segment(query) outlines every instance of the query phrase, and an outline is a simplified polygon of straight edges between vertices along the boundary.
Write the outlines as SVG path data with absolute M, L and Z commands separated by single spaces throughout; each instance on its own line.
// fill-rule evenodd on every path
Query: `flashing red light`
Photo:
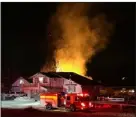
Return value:
M 81 96 L 83 97 L 84 96 L 89 96 L 89 94 L 85 93 L 81 93 L 76 95 Z
M 84 107 L 86 105 L 83 103 L 80 104 Z
M 83 94 L 80 94 L 80 96 L 83 96 Z
M 92 107 L 93 107 L 93 105 L 90 101 L 89 103 L 89 106 Z
M 83 94 L 76 94 L 79 96 L 83 96 Z
M 88 94 L 84 94 L 84 96 L 88 96 Z
M 107 104 L 105 104 L 104 103 L 103 108 L 111 108 L 111 105 Z

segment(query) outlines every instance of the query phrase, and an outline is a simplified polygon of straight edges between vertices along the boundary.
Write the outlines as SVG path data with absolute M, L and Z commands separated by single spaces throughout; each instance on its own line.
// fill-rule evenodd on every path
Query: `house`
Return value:
M 31 78 L 33 79 L 33 83 L 38 84 L 39 82 L 40 87 L 44 87 L 46 88 L 48 92 L 80 92 L 78 93 L 82 92 L 82 90 L 80 86 L 81 85 L 76 83 L 71 79 L 70 79 L 63 75 L 68 74 L 69 76 L 69 73 L 63 72 L 49 72 L 45 73 L 41 72 L 39 73 L 38 73 L 32 76 Z M 64 74 L 61 73 L 66 73 Z
M 21 77 L 17 78 L 17 79 L 12 85 L 11 91 L 14 92 L 21 92 L 22 91 L 22 87 L 24 84 L 30 86 L 31 82 L 30 80 L 26 80 L 25 78 Z
M 79 93 L 83 92 L 87 92 L 94 96 L 98 94 L 101 84 L 95 81 L 90 78 L 71 72 L 39 72 L 30 77 L 29 80 L 30 80 L 33 82 L 28 84 L 23 83 L 22 88 L 21 86 L 22 91 L 27 92 L 27 93 L 31 98 L 31 95 L 40 93 L 41 92 L 65 92 L 67 93 L 72 92 Z

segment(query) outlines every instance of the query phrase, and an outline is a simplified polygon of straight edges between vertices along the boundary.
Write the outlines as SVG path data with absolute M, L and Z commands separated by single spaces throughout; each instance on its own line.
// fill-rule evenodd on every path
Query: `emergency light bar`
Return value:
M 89 96 L 89 94 L 85 93 L 86 94 L 80 93 L 82 94 L 76 94 L 79 96 Z

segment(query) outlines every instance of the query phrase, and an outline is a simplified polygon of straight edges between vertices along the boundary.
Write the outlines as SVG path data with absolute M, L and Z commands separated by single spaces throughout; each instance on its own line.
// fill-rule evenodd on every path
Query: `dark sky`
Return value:
M 49 42 L 47 41 L 48 35 L 47 27 L 48 27 L 50 17 L 55 11 L 58 3 L 2 3 L 2 61 L 2 80 L 4 80 L 4 77 L 10 77 L 13 79 L 20 75 L 24 76 L 28 76 L 33 74 L 39 71 L 41 66 L 43 65 L 47 56 L 47 51 L 46 47 Z M 134 3 L 99 3 L 98 5 L 103 13 L 107 16 L 108 20 L 115 23 L 114 32 L 110 38 L 110 42 L 105 50 L 96 55 L 93 59 L 92 64 L 87 64 L 88 70 L 88 75 L 91 75 L 95 79 L 99 79 L 108 84 L 121 84 L 122 82 L 126 85 L 134 85 L 134 27 L 134 22 L 135 18 Z M 127 77 L 126 81 L 121 81 L 121 77 Z

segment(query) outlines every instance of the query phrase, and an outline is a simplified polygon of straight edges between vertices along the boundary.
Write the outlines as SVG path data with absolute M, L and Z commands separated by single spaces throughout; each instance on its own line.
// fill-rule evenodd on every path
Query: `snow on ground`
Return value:
M 4 108 L 26 108 L 31 106 L 34 107 L 40 107 L 41 106 L 40 101 L 35 101 L 34 99 L 30 99 L 26 97 L 17 97 L 16 99 L 7 101 L 1 101 L 1 107 Z
M 13 100 L 15 101 L 25 101 L 34 102 L 35 101 L 32 97 L 31 99 L 27 97 L 18 97 Z
M 26 97 L 19 97 L 14 100 L 6 101 L 1 101 L 2 115 L 2 117 L 8 117 L 10 116 L 8 115 L 13 115 L 9 117 L 11 117 L 14 116 L 12 117 L 18 116 L 22 117 L 26 116 L 39 117 L 65 117 L 63 116 L 68 117 L 76 117 L 74 116 L 83 117 L 136 117 L 134 113 L 124 113 L 107 111 L 109 110 L 102 112 L 90 112 L 84 113 L 86 112 L 65 112 L 67 111 L 57 109 L 53 111 L 48 112 L 46 111 L 41 111 L 39 110 L 44 110 L 40 103 L 40 101 L 35 102 L 35 100 L 34 99 L 30 99 Z M 27 107 L 31 107 L 34 109 L 31 109 Z M 28 109 L 24 109 L 24 108 L 28 108 Z

